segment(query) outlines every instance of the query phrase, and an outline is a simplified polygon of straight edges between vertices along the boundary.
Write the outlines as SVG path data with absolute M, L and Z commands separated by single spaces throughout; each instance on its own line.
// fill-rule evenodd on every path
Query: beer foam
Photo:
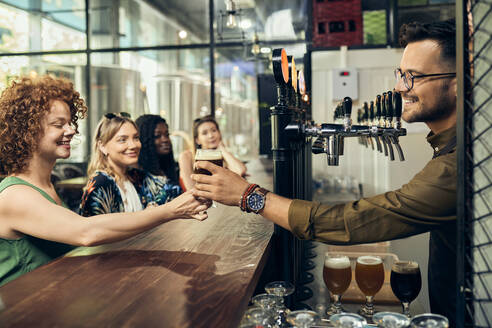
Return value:
M 419 267 L 417 262 L 409 261 L 397 261 L 393 266 L 391 270 L 395 272 L 404 274 L 413 273 L 419 272 Z
M 196 161 L 200 160 L 207 161 L 218 160 L 222 160 L 222 153 L 220 150 L 208 149 L 205 150 L 201 149 L 197 149 L 195 156 Z
M 361 256 L 357 258 L 357 263 L 365 265 L 377 265 L 382 263 L 382 259 L 376 256 Z
M 350 262 L 349 258 L 345 256 L 346 257 L 329 257 L 325 258 L 324 266 L 329 268 L 336 269 L 341 269 L 345 268 L 350 267 Z

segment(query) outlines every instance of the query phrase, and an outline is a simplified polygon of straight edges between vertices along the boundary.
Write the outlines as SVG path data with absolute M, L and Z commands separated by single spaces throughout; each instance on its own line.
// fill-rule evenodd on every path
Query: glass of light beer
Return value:
M 347 290 L 352 279 L 352 272 L 349 257 L 344 255 L 326 252 L 323 270 L 323 278 L 326 285 L 333 298 L 327 311 L 327 316 L 343 312 L 340 299 L 342 294 Z
M 384 281 L 384 267 L 382 259 L 378 256 L 361 256 L 357 258 L 355 272 L 355 277 L 358 287 L 362 291 L 366 298 L 366 302 L 359 311 L 360 314 L 368 318 L 371 318 L 375 311 L 374 310 L 373 299 L 375 294 L 382 288 Z
M 410 318 L 409 305 L 417 297 L 421 289 L 421 275 L 418 263 L 413 261 L 397 261 L 392 266 L 390 278 L 390 282 L 392 290 L 396 297 L 402 302 L 403 314 Z
M 200 161 L 208 161 L 214 164 L 222 167 L 223 165 L 223 158 L 222 153 L 220 150 L 214 149 L 197 149 L 195 155 L 195 162 Z M 195 166 L 194 164 L 194 173 L 197 174 L 212 175 L 212 173 L 206 170 L 201 168 L 197 168 L 196 164 Z M 212 207 L 217 207 L 216 203 L 212 201 Z

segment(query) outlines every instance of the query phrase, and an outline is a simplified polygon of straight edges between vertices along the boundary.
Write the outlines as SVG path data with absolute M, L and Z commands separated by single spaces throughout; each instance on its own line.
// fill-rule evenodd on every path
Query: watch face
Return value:
M 247 202 L 247 204 L 250 210 L 256 212 L 260 210 L 264 207 L 265 201 L 264 196 L 257 193 L 253 193 L 248 197 Z

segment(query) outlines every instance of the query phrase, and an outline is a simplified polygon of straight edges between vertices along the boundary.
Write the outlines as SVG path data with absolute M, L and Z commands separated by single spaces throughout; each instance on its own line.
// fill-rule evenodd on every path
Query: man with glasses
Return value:
M 456 276 L 456 105 L 455 50 L 455 20 L 441 22 L 425 24 L 414 23 L 403 25 L 400 34 L 400 42 L 405 49 L 396 76 L 395 91 L 400 92 L 404 103 L 403 119 L 407 122 L 425 122 L 431 130 L 426 139 L 434 151 L 434 156 L 417 175 L 399 189 L 372 197 L 364 198 L 354 202 L 332 206 L 301 200 L 291 200 L 274 194 L 246 181 L 233 173 L 209 163 L 199 162 L 197 166 L 212 172 L 212 176 L 194 175 L 196 195 L 218 201 L 228 205 L 238 205 L 243 210 L 258 213 L 295 234 L 299 239 L 311 239 L 334 244 L 354 244 L 389 240 L 406 237 L 430 231 L 429 288 L 431 311 L 448 317 L 451 327 L 455 326 L 456 293 L 457 289 Z

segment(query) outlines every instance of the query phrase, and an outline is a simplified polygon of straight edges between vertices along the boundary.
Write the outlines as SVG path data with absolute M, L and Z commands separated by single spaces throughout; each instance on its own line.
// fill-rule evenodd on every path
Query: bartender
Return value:
M 403 118 L 407 123 L 424 122 L 431 130 L 427 137 L 427 141 L 434 151 L 433 157 L 420 172 L 399 189 L 345 204 L 331 206 L 309 201 L 287 199 L 248 182 L 232 172 L 207 162 L 197 162 L 197 166 L 211 172 L 213 176 L 191 175 L 196 182 L 195 196 L 205 197 L 225 204 L 238 206 L 244 211 L 257 213 L 290 231 L 299 239 L 314 240 L 332 244 L 346 245 L 391 240 L 410 236 L 430 231 L 428 280 L 431 311 L 448 317 L 451 327 L 456 326 L 456 238 L 456 183 L 457 179 L 456 156 L 456 91 L 455 24 L 454 20 L 424 24 L 414 23 L 403 25 L 400 31 L 400 43 L 404 50 L 400 65 L 395 71 L 396 80 L 395 91 L 401 93 L 404 104 Z

